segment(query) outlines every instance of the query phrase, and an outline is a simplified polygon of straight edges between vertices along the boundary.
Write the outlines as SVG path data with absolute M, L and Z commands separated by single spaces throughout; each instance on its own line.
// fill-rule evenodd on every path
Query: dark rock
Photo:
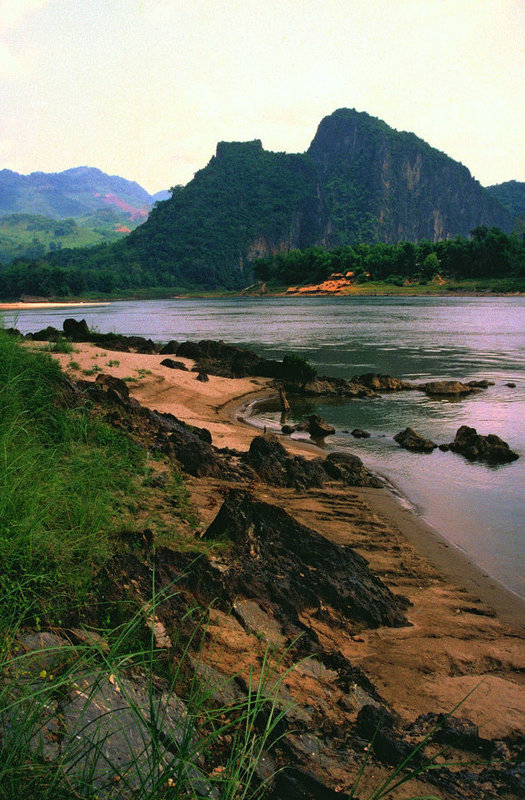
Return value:
M 364 430 L 356 428 L 355 428 L 351 431 L 351 435 L 355 438 L 368 438 L 372 435 L 370 433 Z
M 495 385 L 493 381 L 488 381 L 486 378 L 481 380 L 472 380 L 467 382 L 467 386 L 473 388 L 477 388 L 484 389 L 489 387 Z
M 507 382 L 505 385 L 510 388 L 516 388 L 516 383 L 512 382 Z
M 128 385 L 123 380 L 107 374 L 100 373 L 95 380 L 95 386 L 102 389 L 109 401 L 125 407 L 134 406 L 138 406 L 137 401 L 133 400 L 130 396 Z
M 177 347 L 176 356 L 194 359 L 198 369 L 207 373 L 224 377 L 242 377 L 259 376 L 280 378 L 282 371 L 281 362 L 265 359 L 250 351 L 221 341 L 209 340 L 204 340 L 197 342 L 185 341 Z
M 185 371 L 189 371 L 187 366 L 183 362 L 171 359 L 172 358 L 167 358 L 160 362 L 161 365 L 167 367 L 171 369 L 177 369 Z
M 380 760 L 386 763 L 395 765 L 406 759 L 413 750 L 413 746 L 394 733 L 394 716 L 384 708 L 374 705 L 365 705 L 358 713 L 356 725 L 358 733 L 368 741 L 374 740 L 373 747 L 374 752 Z M 414 765 L 421 761 L 421 756 L 417 754 L 412 759 Z
M 178 347 L 178 342 L 174 340 L 171 340 L 159 349 L 159 354 L 164 355 L 175 355 Z
M 324 467 L 329 476 L 335 480 L 339 480 L 350 486 L 367 486 L 377 488 L 381 488 L 383 485 L 379 478 L 375 476 L 366 469 L 360 458 L 352 454 L 340 452 L 335 452 L 328 455 L 324 462 Z
M 288 435 L 292 434 L 294 432 L 295 428 L 288 424 L 286 424 L 282 426 L 281 430 L 283 434 Z
M 438 446 L 430 440 L 426 439 L 410 427 L 408 427 L 393 437 L 396 442 L 403 448 L 416 452 L 431 452 Z
M 477 433 L 476 429 L 463 425 L 457 431 L 454 441 L 449 446 L 451 451 L 461 454 L 471 461 L 482 460 L 492 463 L 505 463 L 513 461 L 519 458 L 518 454 L 510 449 L 509 445 L 495 434 L 490 434 L 486 436 Z
M 401 626 L 407 623 L 402 611 L 402 604 L 369 568 L 365 559 L 349 547 L 344 547 L 331 542 L 295 520 L 281 508 L 255 500 L 241 490 L 232 490 L 212 523 L 203 536 L 205 541 L 230 540 L 235 544 L 235 562 L 224 579 L 230 593 L 255 598 L 267 598 L 296 622 L 298 613 L 304 608 L 318 608 L 325 604 L 340 611 L 344 616 L 364 622 L 374 627 L 381 625 Z
M 459 396 L 463 394 L 468 394 L 472 392 L 479 391 L 477 387 L 463 383 L 459 381 L 434 381 L 419 385 L 417 388 L 430 396 L 439 396 L 443 397 L 452 396 Z
M 55 341 L 63 336 L 62 332 L 52 326 L 49 326 L 34 333 L 27 334 L 27 338 L 36 341 Z
M 367 397 L 371 398 L 380 396 L 375 391 L 354 380 L 349 381 L 339 378 L 335 378 L 327 376 L 318 376 L 313 380 L 308 382 L 302 387 L 300 392 L 302 396 L 328 396 L 354 398 L 360 398 Z M 293 392 L 293 387 L 289 387 Z M 283 379 L 285 383 L 287 379 Z
M 344 800 L 348 797 L 348 793 L 331 789 L 319 779 L 309 772 L 303 769 L 294 766 L 279 772 L 275 779 L 275 786 L 267 800 Z
M 209 378 L 207 373 L 205 372 L 199 372 L 197 376 L 197 380 L 201 382 L 209 382 Z
M 90 340 L 91 334 L 85 319 L 78 321 L 72 318 L 68 318 L 63 321 L 63 331 L 65 336 L 76 342 L 84 342 Z
M 311 415 L 308 419 L 308 430 L 312 438 L 321 439 L 327 436 L 335 433 L 335 428 L 329 425 L 323 418 L 318 415 Z
M 450 450 L 450 445 L 443 443 L 438 446 L 438 449 L 443 452 L 449 452 Z
M 416 388 L 414 384 L 389 375 L 371 373 L 367 373 L 362 375 L 353 376 L 352 381 L 375 391 L 386 392 L 412 390 Z
M 252 440 L 248 453 L 242 459 L 266 482 L 275 486 L 284 486 L 308 488 L 313 487 L 321 487 L 327 478 L 327 474 L 325 470 L 321 459 L 308 460 L 302 456 L 291 457 L 283 446 L 273 434 L 258 436 Z

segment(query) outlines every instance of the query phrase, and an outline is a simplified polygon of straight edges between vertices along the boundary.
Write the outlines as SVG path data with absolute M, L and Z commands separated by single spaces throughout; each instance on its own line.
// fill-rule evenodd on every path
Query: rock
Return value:
M 176 340 L 171 340 L 159 349 L 159 354 L 164 355 L 175 355 L 179 344 Z
M 209 378 L 207 373 L 205 372 L 199 372 L 196 379 L 201 382 L 209 382 Z
M 397 721 L 391 713 L 384 708 L 376 705 L 364 705 L 358 713 L 356 724 L 358 734 L 368 741 L 374 740 L 373 751 L 384 762 L 390 764 L 397 764 L 406 758 L 413 751 L 413 746 L 394 732 L 394 723 Z M 421 762 L 421 755 L 416 754 L 413 759 L 413 765 Z
M 512 382 L 507 382 L 505 385 L 510 388 L 516 388 L 516 383 Z
M 416 388 L 414 384 L 389 375 L 371 373 L 367 373 L 363 375 L 353 376 L 352 381 L 373 390 L 385 392 L 412 390 Z
M 486 378 L 481 380 L 472 380 L 467 382 L 467 386 L 473 388 L 477 388 L 484 389 L 496 384 L 492 381 L 488 381 Z
M 434 442 L 421 436 L 421 435 L 411 428 L 409 426 L 392 438 L 403 448 L 416 452 L 432 452 L 437 446 Z
M 171 369 L 177 369 L 185 371 L 189 371 L 187 366 L 183 362 L 171 359 L 172 358 L 166 358 L 160 362 L 161 365 L 167 367 Z
M 367 397 L 371 398 L 380 396 L 375 391 L 353 380 L 351 381 L 325 376 L 317 377 L 313 380 L 308 382 L 302 387 L 300 392 L 302 396 L 329 396 L 355 398 L 360 398 Z M 294 387 L 289 387 L 292 391 Z
M 376 488 L 380 488 L 383 486 L 382 482 L 365 468 L 360 458 L 352 454 L 340 452 L 335 452 L 328 455 L 324 462 L 324 467 L 329 476 L 333 479 L 342 481 L 344 483 L 351 486 L 367 486 Z
M 55 341 L 63 336 L 62 332 L 52 326 L 49 326 L 36 332 L 27 334 L 27 338 L 36 341 Z
M 356 428 L 351 431 L 351 435 L 355 438 L 368 438 L 372 435 L 370 433 L 366 431 L 361 429 Z
M 423 391 L 430 396 L 440 396 L 444 397 L 451 396 L 457 396 L 470 393 L 479 390 L 476 386 L 469 385 L 458 381 L 434 381 L 416 386 L 419 390 Z
M 231 540 L 235 549 L 235 561 L 224 577 L 224 584 L 231 596 L 239 594 L 249 598 L 265 598 L 273 603 L 294 621 L 298 623 L 298 613 L 305 608 L 318 608 L 326 604 L 339 611 L 346 617 L 364 622 L 374 627 L 380 625 L 401 626 L 407 624 L 402 608 L 402 601 L 396 597 L 369 568 L 365 559 L 350 548 L 335 544 L 295 520 L 281 508 L 255 500 L 248 494 L 239 490 L 232 490 L 212 523 L 202 537 L 206 541 Z
M 91 333 L 85 319 L 78 321 L 72 318 L 68 318 L 63 321 L 63 331 L 65 336 L 76 342 L 81 342 L 90 341 Z
M 311 415 L 308 419 L 308 430 L 312 438 L 324 438 L 329 435 L 335 434 L 335 429 L 327 423 L 323 418 L 318 415 Z
M 282 425 L 281 432 L 286 435 L 289 435 L 293 433 L 295 429 L 294 427 L 288 424 Z
M 486 461 L 492 463 L 507 463 L 516 460 L 519 456 L 516 452 L 512 451 L 507 443 L 495 434 L 489 434 L 485 436 L 477 433 L 476 429 L 463 425 L 458 429 L 454 440 L 449 446 L 453 452 L 461 454 L 471 461 L 480 460 Z
M 321 487 L 328 476 L 325 470 L 321 459 L 308 460 L 302 456 L 291 457 L 283 446 L 274 435 L 268 434 L 264 436 L 257 436 L 252 440 L 248 453 L 244 455 L 243 460 L 249 466 L 266 482 L 275 486 L 302 487 L 302 488 Z
M 102 389 L 106 395 L 106 399 L 121 406 L 127 407 L 134 406 L 138 406 L 138 402 L 134 400 L 130 396 L 128 385 L 123 380 L 107 374 L 100 373 L 95 380 L 95 386 Z
M 282 370 L 281 362 L 274 361 L 262 358 L 249 350 L 228 344 L 222 341 L 208 340 L 202 340 L 198 342 L 183 341 L 177 348 L 176 355 L 193 359 L 196 363 L 198 369 L 207 373 L 224 377 L 252 377 L 256 376 L 280 378 Z

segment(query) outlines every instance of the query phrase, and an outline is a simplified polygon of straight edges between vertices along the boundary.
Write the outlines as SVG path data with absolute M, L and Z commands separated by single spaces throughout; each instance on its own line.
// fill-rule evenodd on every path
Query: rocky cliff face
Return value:
M 457 235 L 466 236 L 478 225 L 498 226 L 509 233 L 513 226 L 511 215 L 474 180 L 467 168 L 432 147 L 411 133 L 400 133 L 367 114 L 348 109 L 340 109 L 322 120 L 308 152 L 315 163 L 333 227 L 330 238 L 332 244 L 352 243 L 360 241 L 381 241 L 392 243 L 403 240 L 414 241 L 425 239 L 435 241 Z

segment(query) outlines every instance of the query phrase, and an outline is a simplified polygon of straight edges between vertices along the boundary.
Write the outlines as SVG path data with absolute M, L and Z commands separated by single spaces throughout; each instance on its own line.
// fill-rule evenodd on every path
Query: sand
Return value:
M 70 307 L 74 308 L 81 307 L 103 306 L 111 304 L 108 302 L 97 301 L 91 302 L 88 301 L 64 302 L 34 301 L 36 302 L 22 302 L 0 303 L 0 311 L 11 310 L 39 309 L 58 308 L 65 308 Z
M 479 725 L 482 736 L 497 737 L 525 731 L 525 689 L 523 685 L 525 602 L 478 569 L 472 561 L 396 500 L 388 490 L 331 488 L 306 492 L 260 486 L 254 488 L 261 499 L 280 505 L 299 520 L 330 539 L 356 548 L 393 591 L 405 595 L 412 602 L 407 614 L 412 626 L 405 628 L 363 630 L 357 638 L 324 626 L 318 619 L 313 623 L 323 644 L 339 649 L 352 663 L 361 667 L 396 710 L 409 721 L 429 710 L 448 712 L 472 691 L 460 711 Z M 132 395 L 149 408 L 170 412 L 191 425 L 209 428 L 216 446 L 246 450 L 256 431 L 238 416 L 239 409 L 258 398 L 273 393 L 268 378 L 227 379 L 210 375 L 207 383 L 198 382 L 196 373 L 160 366 L 164 356 L 114 352 L 89 344 L 78 344 L 72 354 L 56 356 L 68 373 L 76 377 L 90 377 L 82 373 L 96 368 L 120 378 L 132 378 L 128 384 Z M 211 522 L 222 499 L 220 481 L 190 478 L 187 483 L 204 526 Z M 312 455 L 317 454 L 315 447 L 283 437 L 284 446 Z M 177 358 L 192 369 L 192 360 Z M 79 368 L 71 369 L 71 361 L 77 362 Z

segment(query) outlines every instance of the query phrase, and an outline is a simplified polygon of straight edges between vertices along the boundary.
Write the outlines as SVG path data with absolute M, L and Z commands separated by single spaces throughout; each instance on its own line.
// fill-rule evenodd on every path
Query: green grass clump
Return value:
M 30 352 L 0 330 L 0 559 L 2 563 L 0 578 L 0 611 L 4 623 L 15 618 L 21 623 L 50 613 L 58 621 L 62 608 L 82 603 L 96 565 L 102 563 L 111 553 L 111 533 L 124 513 L 122 497 L 131 492 L 134 481 L 141 474 L 144 457 L 140 449 L 121 433 L 90 416 L 85 408 L 68 409 L 60 403 L 60 395 L 67 391 L 59 366 L 49 355 L 39 352 Z

